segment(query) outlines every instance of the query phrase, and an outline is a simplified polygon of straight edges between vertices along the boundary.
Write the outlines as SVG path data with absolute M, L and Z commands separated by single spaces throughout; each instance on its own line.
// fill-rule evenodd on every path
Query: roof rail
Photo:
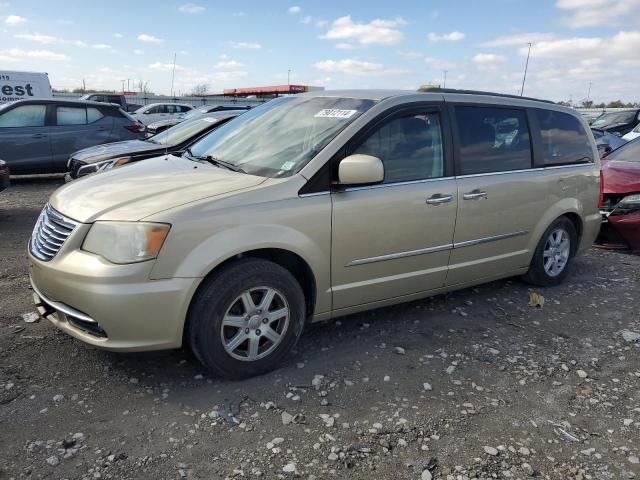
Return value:
M 530 97 L 526 97 L 517 95 L 482 91 L 459 89 L 432 87 L 426 88 L 419 88 L 417 92 L 428 93 L 453 93 L 460 94 L 481 95 L 511 98 L 530 100 L 548 103 L 555 104 L 555 102 L 548 100 Z

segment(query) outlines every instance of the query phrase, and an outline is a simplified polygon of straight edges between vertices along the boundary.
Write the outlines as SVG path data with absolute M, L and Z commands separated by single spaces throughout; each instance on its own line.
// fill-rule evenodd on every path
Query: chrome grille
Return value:
M 78 224 L 78 222 L 68 218 L 59 213 L 47 204 L 42 211 L 33 231 L 30 243 L 30 252 L 37 258 L 43 261 L 49 261 L 56 255 L 66 240 Z

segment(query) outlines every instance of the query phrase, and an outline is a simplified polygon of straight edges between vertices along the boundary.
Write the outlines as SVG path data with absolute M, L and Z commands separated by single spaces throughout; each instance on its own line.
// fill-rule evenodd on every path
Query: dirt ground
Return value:
M 113 354 L 89 347 L 54 329 L 45 319 L 28 324 L 22 316 L 34 311 L 29 284 L 26 245 L 34 223 L 49 194 L 62 183 L 58 178 L 22 180 L 0 195 L 0 479 L 224 479 L 230 478 L 381 479 L 457 479 L 478 478 L 623 479 L 640 478 L 640 300 L 640 257 L 593 249 L 575 260 L 569 280 L 561 287 L 537 290 L 545 299 L 543 307 L 528 306 L 531 289 L 516 278 L 310 327 L 285 365 L 274 373 L 241 382 L 222 381 L 209 375 L 187 350 L 139 354 Z

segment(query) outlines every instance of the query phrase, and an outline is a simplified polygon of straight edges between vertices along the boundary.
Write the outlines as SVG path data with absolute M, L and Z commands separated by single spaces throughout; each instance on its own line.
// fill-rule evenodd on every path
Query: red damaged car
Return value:
M 601 203 L 601 211 L 603 215 L 603 222 L 600 234 L 595 245 L 608 248 L 629 249 L 635 251 L 640 251 L 640 138 L 628 143 L 612 152 L 602 160 L 603 197 Z

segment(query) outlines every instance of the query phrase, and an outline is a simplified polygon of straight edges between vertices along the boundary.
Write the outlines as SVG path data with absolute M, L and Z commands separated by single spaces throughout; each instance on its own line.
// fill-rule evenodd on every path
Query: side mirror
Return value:
M 146 114 L 144 115 L 149 114 L 151 113 L 148 109 L 147 111 L 144 111 L 143 114 Z
M 359 185 L 381 183 L 384 179 L 384 167 L 382 161 L 378 158 L 373 156 L 361 154 L 354 154 L 343 159 L 339 165 L 338 178 L 340 185 Z

